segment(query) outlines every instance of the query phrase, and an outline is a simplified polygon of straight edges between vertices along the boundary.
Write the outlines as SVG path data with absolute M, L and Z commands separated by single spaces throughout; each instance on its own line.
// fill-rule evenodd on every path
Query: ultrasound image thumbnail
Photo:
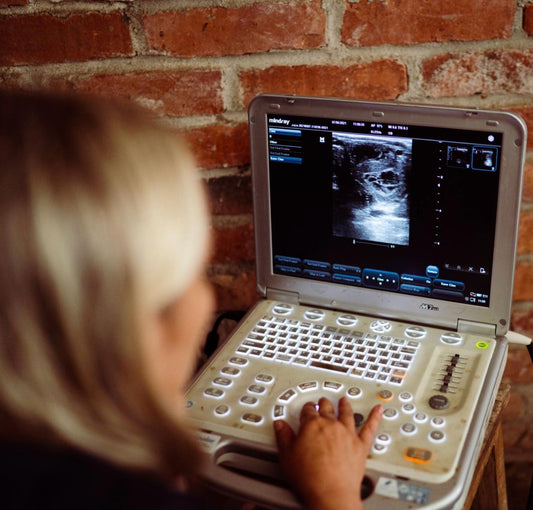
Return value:
M 333 235 L 371 242 L 408 246 L 410 230 L 410 198 L 408 182 L 412 158 L 412 139 L 341 133 L 333 133 Z

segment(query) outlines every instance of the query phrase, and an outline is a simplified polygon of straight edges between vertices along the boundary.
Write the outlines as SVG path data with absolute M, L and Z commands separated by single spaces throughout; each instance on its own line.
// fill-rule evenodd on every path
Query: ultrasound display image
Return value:
M 352 238 L 357 240 L 407 246 L 409 242 L 409 234 L 410 198 L 408 182 L 412 158 L 412 140 L 407 138 L 385 137 L 366 135 L 355 135 L 335 132 L 332 139 L 333 149 L 333 235 L 340 237 Z

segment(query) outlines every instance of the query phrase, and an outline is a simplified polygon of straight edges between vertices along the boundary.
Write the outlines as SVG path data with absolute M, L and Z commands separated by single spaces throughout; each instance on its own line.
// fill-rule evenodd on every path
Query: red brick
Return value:
M 399 45 L 433 42 L 484 40 L 507 38 L 511 36 L 516 0 L 470 0 L 466 2 L 462 0 L 404 0 L 374 1 L 362 0 L 356 3 L 347 2 L 342 28 L 342 41 L 349 46 L 368 46 L 388 44 Z
M 246 270 L 239 269 L 235 274 L 228 272 L 218 274 L 216 268 L 211 268 L 209 279 L 214 289 L 217 303 L 216 307 L 218 311 L 233 310 L 247 310 L 257 301 L 258 297 L 256 289 L 256 282 L 255 273 L 252 269 Z
M 73 14 L 66 17 L 57 17 L 43 14 L 0 17 L 0 65 L 37 64 L 54 62 L 79 61 L 129 55 L 133 55 L 132 43 L 128 23 L 119 11 L 106 14 L 97 13 Z
M 526 160 L 524 168 L 523 182 L 522 197 L 523 202 L 533 202 L 533 160 Z
M 235 166 L 243 166 L 249 164 L 250 160 L 248 123 L 241 123 L 236 125 L 213 125 L 201 128 L 192 129 L 182 132 L 182 135 L 187 141 L 196 156 L 199 167 L 204 169 L 219 168 L 225 168 Z
M 507 362 L 503 377 L 504 381 L 511 383 L 514 385 L 521 384 L 529 384 L 533 383 L 533 368 L 526 346 L 511 345 L 508 353 Z
M 213 264 L 255 262 L 255 251 L 253 229 L 252 223 L 235 227 L 222 228 L 218 227 L 213 229 L 214 253 L 211 262 Z
M 505 423 L 502 425 L 504 446 L 506 450 L 511 448 L 517 446 L 521 439 L 524 435 L 527 430 L 527 424 L 523 422 L 511 421 Z
M 526 336 L 533 337 L 533 308 L 528 310 L 513 310 L 511 318 L 511 329 Z
M 533 300 L 533 263 L 523 261 L 525 262 L 518 262 L 516 267 L 514 284 L 513 301 L 528 301 Z
M 286 93 L 308 95 L 343 97 L 366 99 L 393 99 L 407 90 L 407 75 L 405 66 L 392 60 L 381 60 L 372 62 L 352 65 L 347 67 L 328 65 L 310 66 L 306 65 L 294 66 L 276 66 L 261 70 L 254 70 L 242 72 L 240 76 L 244 105 L 248 105 L 252 98 L 261 93 Z
M 525 404 L 524 397 L 520 393 L 515 390 L 511 390 L 509 400 L 506 407 L 502 410 L 502 422 L 510 422 L 522 418 L 524 414 Z
M 217 71 L 154 71 L 120 74 L 113 74 L 97 75 L 77 83 L 76 88 L 80 91 L 133 100 L 157 112 L 177 116 L 202 115 L 221 113 L 223 109 L 221 73 Z
M 519 230 L 519 234 L 517 246 L 517 253 L 522 254 L 533 253 L 533 211 L 523 211 L 520 217 Z
M 175 12 L 161 12 L 143 17 L 149 45 L 152 49 L 186 57 L 237 55 L 264 52 L 276 49 L 302 49 L 319 47 L 325 44 L 325 14 L 321 7 L 321 0 L 311 0 L 306 2 L 292 1 L 285 3 L 259 3 L 238 8 L 217 7 L 192 9 Z
M 29 4 L 29 0 L 0 0 L 0 7 L 7 6 L 18 6 L 27 5 Z
M 528 35 L 533 35 L 533 4 L 529 4 L 524 7 L 524 12 L 523 25 L 524 29 Z
M 253 209 L 252 200 L 251 178 L 248 176 L 233 175 L 210 179 L 207 182 L 207 187 L 211 208 L 211 213 L 218 215 L 251 214 Z
M 481 53 L 459 54 L 449 54 L 433 57 L 423 62 L 423 87 L 429 97 L 468 96 L 478 94 L 485 95 L 503 93 L 533 93 L 533 50 L 503 50 Z

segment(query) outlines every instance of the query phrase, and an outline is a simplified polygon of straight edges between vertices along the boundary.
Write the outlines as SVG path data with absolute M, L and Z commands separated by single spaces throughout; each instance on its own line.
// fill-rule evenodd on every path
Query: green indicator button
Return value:
M 480 341 L 476 343 L 476 347 L 480 349 L 484 349 L 488 348 L 489 345 L 488 342 L 484 341 Z

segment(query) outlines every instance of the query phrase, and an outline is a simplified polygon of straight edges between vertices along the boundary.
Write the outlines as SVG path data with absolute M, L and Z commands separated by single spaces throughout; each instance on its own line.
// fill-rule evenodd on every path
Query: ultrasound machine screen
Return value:
M 465 303 L 489 307 L 502 135 L 497 132 L 476 131 L 281 115 L 268 115 L 273 273 Z

